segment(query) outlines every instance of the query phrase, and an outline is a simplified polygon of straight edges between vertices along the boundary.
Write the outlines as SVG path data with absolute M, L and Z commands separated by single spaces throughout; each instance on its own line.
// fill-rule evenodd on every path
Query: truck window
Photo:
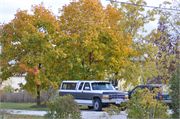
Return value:
M 150 89 L 148 88 L 150 87 L 144 86 L 140 88 L 142 89 L 141 90 L 148 92 L 146 91 Z
M 92 89 L 95 90 L 114 90 L 111 84 L 109 83 L 99 82 L 97 83 L 92 83 Z
M 150 91 L 154 92 L 152 93 L 157 93 L 159 89 L 159 87 L 151 87 Z
M 81 90 L 84 83 L 85 82 L 81 82 L 81 84 L 79 86 L 78 90 Z
M 131 94 L 134 94 L 140 90 L 141 90 L 141 87 L 138 87 L 134 89 Z
M 62 89 L 75 90 L 76 86 L 76 83 L 63 83 Z
M 89 83 L 85 83 L 83 90 L 90 90 L 90 84 Z

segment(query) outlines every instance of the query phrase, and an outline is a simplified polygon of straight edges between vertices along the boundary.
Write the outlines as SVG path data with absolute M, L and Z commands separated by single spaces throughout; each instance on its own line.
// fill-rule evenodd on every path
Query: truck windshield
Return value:
M 99 83 L 92 83 L 92 89 L 95 90 L 114 90 L 111 84 L 109 83 L 101 83 L 97 82 Z

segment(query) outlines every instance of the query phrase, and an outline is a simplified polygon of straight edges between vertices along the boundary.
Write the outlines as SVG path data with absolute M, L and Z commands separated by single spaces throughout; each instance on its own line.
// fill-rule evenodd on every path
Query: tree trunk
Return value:
M 37 106 L 40 106 L 41 105 L 40 94 L 40 88 L 39 90 L 40 85 L 37 85 Z M 41 68 L 41 62 L 39 65 L 39 71 Z
M 41 105 L 40 96 L 39 85 L 37 85 L 37 106 L 40 106 Z

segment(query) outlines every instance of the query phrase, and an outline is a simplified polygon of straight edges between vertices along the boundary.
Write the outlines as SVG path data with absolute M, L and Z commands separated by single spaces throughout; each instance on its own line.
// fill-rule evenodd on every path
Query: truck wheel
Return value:
M 102 104 L 100 100 L 101 99 L 94 99 L 94 103 L 93 106 L 95 111 L 99 111 L 102 110 Z

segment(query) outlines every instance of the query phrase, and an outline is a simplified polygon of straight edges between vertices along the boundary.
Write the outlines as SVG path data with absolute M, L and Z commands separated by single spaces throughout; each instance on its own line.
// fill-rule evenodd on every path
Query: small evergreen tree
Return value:
M 172 77 L 170 81 L 171 85 L 170 87 L 171 91 L 169 95 L 170 95 L 172 102 L 172 109 L 173 113 L 172 114 L 172 118 L 179 118 L 180 116 L 179 117 L 180 113 L 180 81 L 179 83 L 180 77 L 180 65 L 178 65 L 177 71 L 172 73 Z

